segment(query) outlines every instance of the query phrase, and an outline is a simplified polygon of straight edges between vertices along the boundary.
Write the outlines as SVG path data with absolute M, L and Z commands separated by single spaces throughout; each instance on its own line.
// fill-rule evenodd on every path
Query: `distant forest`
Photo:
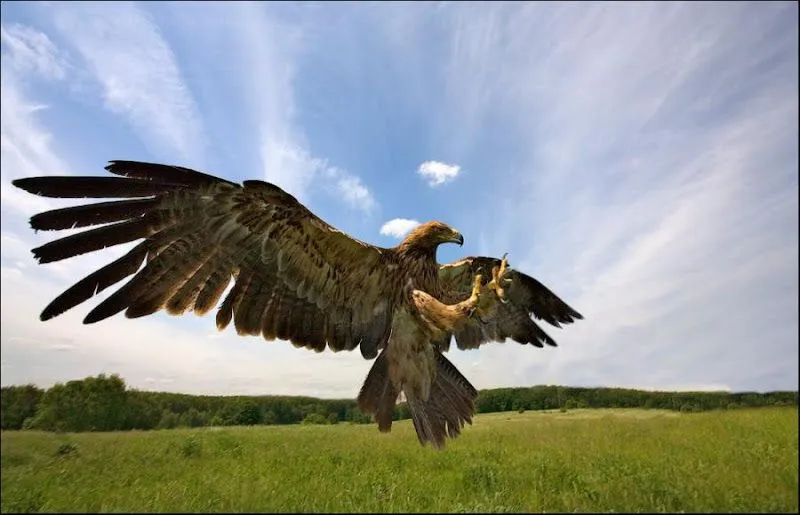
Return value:
M 180 427 L 247 425 L 370 423 L 370 417 L 359 411 L 354 399 L 322 399 L 298 396 L 204 396 L 128 389 L 123 379 L 116 375 L 102 375 L 57 384 L 45 390 L 32 385 L 3 387 L 0 395 L 2 403 L 1 421 L 3 430 L 29 429 L 70 432 L 166 429 Z M 631 408 L 664 409 L 686 412 L 693 412 L 767 406 L 798 406 L 798 391 L 789 391 L 728 393 L 724 392 L 663 392 L 613 388 L 585 388 L 554 386 L 535 386 L 524 388 L 505 388 L 481 390 L 476 402 L 477 413 L 535 410 L 567 410 L 581 408 Z M 409 418 L 408 408 L 404 402 L 395 407 L 395 421 Z

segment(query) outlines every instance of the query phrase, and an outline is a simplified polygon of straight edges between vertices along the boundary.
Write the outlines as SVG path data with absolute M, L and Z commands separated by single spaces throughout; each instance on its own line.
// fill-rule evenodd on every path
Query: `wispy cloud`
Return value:
M 329 165 L 326 159 L 312 157 L 305 149 L 294 145 L 290 146 L 284 145 L 275 146 L 275 140 L 269 139 L 266 143 L 268 151 L 263 154 L 264 161 L 267 165 L 266 180 L 278 185 L 303 201 L 308 201 L 308 189 L 313 181 L 323 183 L 325 188 L 331 192 L 333 196 L 351 208 L 370 213 L 379 205 L 371 192 L 363 183 L 359 177 L 346 171 Z
M 383 224 L 380 229 L 380 234 L 397 238 L 402 238 L 421 223 L 413 219 L 395 218 Z
M 85 61 L 95 80 L 101 87 L 104 104 L 111 111 L 126 117 L 139 137 L 154 153 L 164 155 L 173 151 L 186 162 L 195 163 L 201 162 L 205 143 L 202 122 L 191 92 L 185 83 L 174 54 L 153 21 L 133 3 L 122 2 L 107 6 L 87 3 L 65 5 L 53 4 L 49 7 L 61 36 L 74 47 Z
M 346 171 L 329 164 L 327 159 L 315 156 L 310 152 L 305 131 L 297 123 L 296 114 L 298 109 L 294 91 L 294 84 L 298 61 L 302 54 L 304 41 L 298 27 L 291 26 L 272 16 L 258 4 L 239 4 L 225 13 L 234 25 L 226 24 L 222 26 L 233 40 L 241 70 L 241 79 L 245 93 L 255 107 L 252 113 L 252 121 L 258 129 L 258 146 L 266 180 L 275 183 L 303 201 L 308 201 L 312 185 L 325 188 L 332 184 L 337 195 L 350 207 L 369 212 L 378 206 L 376 200 L 362 180 L 351 171 Z
M 327 172 L 335 181 L 337 193 L 344 202 L 353 208 L 359 209 L 366 212 L 371 212 L 378 206 L 377 202 L 368 188 L 362 182 L 360 178 L 356 176 L 335 168 L 328 168 Z
M 433 187 L 452 181 L 457 177 L 460 171 L 460 165 L 452 165 L 437 161 L 426 161 L 421 164 L 418 169 L 418 173 L 422 176 L 427 179 L 429 185 Z
M 8 27 L 4 26 L 0 27 L 0 39 L 4 47 L 2 55 L 4 60 L 7 60 L 5 71 L 13 70 L 18 73 L 34 73 L 52 79 L 64 79 L 70 66 L 68 60 L 55 46 L 47 35 L 31 27 L 18 24 L 13 24 Z
M 48 106 L 26 98 L 24 93 L 28 76 L 43 76 L 50 79 L 63 79 L 67 65 L 65 59 L 46 35 L 30 27 L 15 25 L 8 27 L 4 25 L 0 30 L 2 37 L 2 69 L 0 93 L 2 105 L 0 112 L 0 145 L 2 149 L 0 156 L 0 193 L 3 209 L 10 208 L 22 213 L 31 214 L 37 210 L 44 210 L 50 205 L 45 199 L 29 195 L 11 186 L 10 182 L 18 177 L 69 173 L 68 165 L 53 151 L 53 136 L 41 123 L 40 116 Z

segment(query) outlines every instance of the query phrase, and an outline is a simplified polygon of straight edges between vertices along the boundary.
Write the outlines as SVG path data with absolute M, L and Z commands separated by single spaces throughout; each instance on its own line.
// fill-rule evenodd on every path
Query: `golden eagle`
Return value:
M 143 317 L 164 309 L 174 316 L 190 310 L 201 316 L 217 304 L 233 277 L 234 283 L 215 314 L 219 331 L 232 321 L 238 334 L 285 340 L 318 352 L 360 349 L 363 358 L 375 360 L 358 395 L 359 409 L 373 416 L 382 432 L 390 431 L 395 403 L 403 391 L 420 443 L 442 448 L 446 437 L 457 437 L 465 423 L 471 423 L 477 391 L 444 355 L 453 336 L 459 349 L 478 348 L 482 343 L 510 338 L 522 344 L 557 345 L 533 320 L 531 315 L 558 327 L 583 317 L 538 281 L 507 266 L 505 258 L 470 257 L 442 266 L 435 260 L 438 245 L 450 242 L 464 244 L 460 232 L 438 221 L 420 224 L 395 248 L 382 248 L 357 240 L 327 224 L 277 185 L 250 179 L 240 184 L 183 167 L 133 161 L 112 161 L 104 168 L 115 176 L 103 177 L 52 176 L 17 179 L 12 184 L 36 195 L 60 198 L 120 199 L 53 210 L 34 215 L 29 221 L 34 230 L 60 230 L 102 225 L 43 244 L 31 251 L 41 264 L 56 261 L 119 244 L 143 240 L 126 254 L 84 278 L 53 300 L 39 316 L 45 322 L 133 274 L 132 278 L 89 312 L 83 323 L 92 324 L 124 311 L 127 318 Z

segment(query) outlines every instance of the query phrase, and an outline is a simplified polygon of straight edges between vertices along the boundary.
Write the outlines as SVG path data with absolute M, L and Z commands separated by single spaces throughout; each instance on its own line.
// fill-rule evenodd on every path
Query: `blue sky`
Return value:
M 135 159 L 191 166 L 232 180 L 265 179 L 284 187 L 330 223 L 360 239 L 390 247 L 411 221 L 442 220 L 462 230 L 466 245 L 441 247 L 442 263 L 467 255 L 508 255 L 512 265 L 540 279 L 587 318 L 563 329 L 547 328 L 561 346 L 541 350 L 508 342 L 450 355 L 477 388 L 547 384 L 675 389 L 773 390 L 798 388 L 798 8 L 795 2 L 610 4 L 538 3 L 37 3 L 2 3 L 2 385 L 33 382 L 42 386 L 104 372 L 121 374 L 132 387 L 193 393 L 288 394 L 354 398 L 370 365 L 357 353 L 316 353 L 216 329 L 212 317 L 158 315 L 132 321 L 121 316 L 87 327 L 79 321 L 106 293 L 45 324 L 37 316 L 53 296 L 131 246 L 38 267 L 28 251 L 56 235 L 29 231 L 26 219 L 40 210 L 73 203 L 39 199 L 9 186 L 15 177 L 52 174 L 101 174 L 108 159 Z

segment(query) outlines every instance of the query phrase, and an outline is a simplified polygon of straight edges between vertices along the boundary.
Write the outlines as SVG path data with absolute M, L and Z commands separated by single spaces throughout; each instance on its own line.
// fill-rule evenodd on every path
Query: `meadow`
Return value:
M 236 427 L 102 433 L 58 434 L 29 431 L 2 432 L 2 512 L 266 512 L 680 512 L 798 512 L 798 410 L 785 407 L 690 413 L 644 410 L 603 409 L 483 414 L 442 452 L 419 446 L 409 420 L 397 422 L 390 434 L 380 434 L 375 426 L 350 424 Z

